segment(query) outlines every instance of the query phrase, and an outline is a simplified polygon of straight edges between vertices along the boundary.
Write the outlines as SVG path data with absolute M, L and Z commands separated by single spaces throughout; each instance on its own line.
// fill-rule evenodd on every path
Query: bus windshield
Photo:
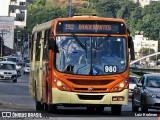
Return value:
M 55 51 L 56 55 L 55 54 L 56 60 L 56 69 L 60 72 L 73 74 L 84 75 L 102 75 L 115 74 L 119 73 L 124 72 L 127 66 L 126 47 L 126 38 L 124 37 L 113 36 L 99 37 L 95 36 L 97 37 L 87 36 L 89 37 L 83 36 L 78 36 L 72 35 L 74 36 L 57 36 L 56 39 L 56 47 Z

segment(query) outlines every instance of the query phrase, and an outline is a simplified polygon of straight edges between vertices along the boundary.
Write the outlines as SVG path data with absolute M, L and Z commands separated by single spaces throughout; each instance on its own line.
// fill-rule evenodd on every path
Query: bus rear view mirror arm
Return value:
M 129 36 L 128 39 L 128 47 L 130 48 L 130 52 L 131 60 L 135 60 L 134 48 L 134 44 L 131 36 Z

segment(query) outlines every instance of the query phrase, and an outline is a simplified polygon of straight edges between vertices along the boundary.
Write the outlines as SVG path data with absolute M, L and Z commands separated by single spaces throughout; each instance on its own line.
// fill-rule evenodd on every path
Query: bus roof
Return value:
M 116 18 L 108 18 L 104 17 L 92 16 L 85 15 L 83 16 L 77 16 L 62 18 L 57 18 L 53 20 L 40 24 L 38 24 L 35 26 L 34 27 L 32 31 L 32 33 L 38 32 L 44 30 L 51 28 L 51 27 L 53 23 L 53 21 L 59 21 L 74 20 L 91 20 L 89 19 L 96 20 L 108 21 L 112 21 L 115 22 L 113 21 L 123 22 L 126 26 L 126 22 L 122 19 Z
M 55 21 L 58 20 L 59 21 L 72 20 L 90 20 L 90 19 L 94 20 L 98 20 L 111 21 L 115 21 L 124 22 L 124 23 L 126 22 L 122 19 L 116 18 L 109 18 L 103 17 L 93 16 L 89 16 L 86 15 L 82 16 L 75 16 L 68 18 L 59 18 L 55 19 Z
M 37 24 L 36 27 L 35 25 L 32 31 L 32 33 L 39 32 L 39 31 L 51 28 L 52 24 L 54 20 L 52 20 L 41 24 Z

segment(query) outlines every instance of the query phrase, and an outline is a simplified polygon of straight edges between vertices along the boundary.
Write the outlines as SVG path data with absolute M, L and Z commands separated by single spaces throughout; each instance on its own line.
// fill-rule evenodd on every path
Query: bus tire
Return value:
M 42 102 L 36 101 L 36 110 L 44 110 L 44 105 L 42 104 L 40 103 Z
M 98 106 L 100 107 L 96 107 L 96 112 L 101 113 L 104 111 L 104 107 L 102 106 Z
M 13 82 L 16 83 L 17 81 L 17 79 L 14 79 Z
M 87 109 L 88 112 L 94 112 L 95 111 L 95 107 L 91 106 L 88 106 Z
M 58 106 L 57 105 L 49 104 L 48 107 L 48 112 L 53 113 L 57 112 L 58 108 Z
M 121 113 L 121 105 L 112 105 L 111 107 L 111 111 L 113 115 L 120 115 Z
M 47 111 L 48 109 L 48 104 L 46 102 L 44 105 L 44 110 Z

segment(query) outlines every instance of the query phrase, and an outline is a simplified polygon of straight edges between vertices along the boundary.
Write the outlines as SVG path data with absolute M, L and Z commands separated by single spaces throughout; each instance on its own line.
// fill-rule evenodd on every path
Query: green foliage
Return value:
M 143 54 L 143 56 L 144 56 L 155 53 L 155 50 L 151 48 L 143 48 L 141 49 L 140 49 L 139 53 Z
M 121 18 L 125 20 L 131 32 L 131 35 L 135 35 L 135 31 L 144 31 L 144 35 L 145 37 L 149 37 L 149 39 L 160 40 L 160 11 L 159 13 L 160 7 L 160 2 L 156 2 L 150 5 L 148 5 L 143 8 L 140 7 L 138 3 L 135 3 L 131 0 L 89 0 L 89 1 L 82 5 L 81 7 L 77 6 L 72 6 L 72 14 L 79 13 L 96 13 L 98 16 L 107 17 Z M 68 15 L 69 10 L 69 6 L 66 6 L 66 8 L 62 7 L 63 8 L 58 7 L 58 4 L 60 4 L 60 0 L 34 0 L 34 2 L 27 7 L 28 12 L 27 19 L 27 26 L 26 31 L 32 31 L 33 26 L 37 24 L 51 20 L 58 17 L 67 17 Z
M 95 7 L 98 14 L 98 16 L 107 17 L 114 17 L 115 18 L 116 17 L 116 13 L 118 9 L 118 5 L 116 1 L 110 0 L 100 0 L 96 3 L 98 4 L 95 4 Z
M 144 8 L 142 12 L 142 23 L 143 23 L 140 27 L 142 28 L 140 29 L 144 31 L 144 34 L 145 36 L 150 38 L 151 39 L 158 40 L 160 36 L 159 37 L 160 28 L 159 30 L 160 26 L 160 11 L 159 13 L 160 7 L 160 2 L 156 2 L 156 3 L 146 6 Z
M 139 53 L 143 56 L 145 56 L 155 53 L 155 50 L 151 48 L 144 48 L 140 49 Z M 156 60 L 157 59 L 156 56 L 152 56 L 151 58 L 150 56 L 150 60 Z
M 50 0 L 34 0 L 34 3 L 29 5 L 27 9 L 28 9 L 28 13 L 27 17 L 28 15 L 27 22 L 27 29 L 28 31 L 32 31 L 32 29 L 35 25 L 40 24 L 44 22 L 45 22 L 49 21 L 58 17 L 66 17 L 68 13 L 66 9 L 65 8 L 61 8 L 54 6 L 53 7 L 50 3 L 49 5 L 49 1 L 52 1 Z

